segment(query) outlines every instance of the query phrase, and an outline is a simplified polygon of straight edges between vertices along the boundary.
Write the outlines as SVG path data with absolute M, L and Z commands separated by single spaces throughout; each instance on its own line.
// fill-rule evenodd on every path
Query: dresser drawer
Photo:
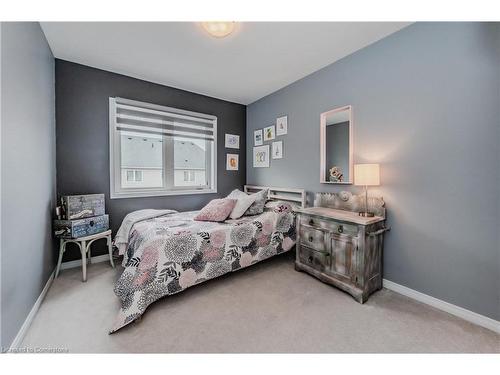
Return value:
M 310 216 L 301 215 L 300 220 L 301 225 L 305 225 L 310 227 L 317 228 L 330 231 L 334 233 L 342 234 L 346 234 L 352 236 L 357 236 L 358 232 L 358 227 L 355 225 L 342 223 L 337 221 L 325 220 Z
M 322 229 L 315 228 L 310 226 L 301 224 L 299 232 L 300 234 L 300 243 L 308 247 L 318 251 L 326 251 L 327 247 L 327 242 L 325 236 L 329 233 Z
M 323 272 L 330 267 L 330 258 L 329 254 L 325 252 L 321 252 L 304 246 L 299 246 L 299 257 L 300 263 L 304 264 L 317 270 Z

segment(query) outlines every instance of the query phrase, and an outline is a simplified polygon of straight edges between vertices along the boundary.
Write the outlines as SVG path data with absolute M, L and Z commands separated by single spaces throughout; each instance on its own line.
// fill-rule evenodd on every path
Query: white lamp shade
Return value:
M 373 186 L 380 185 L 380 177 L 379 164 L 355 164 L 354 167 L 354 184 L 356 185 Z

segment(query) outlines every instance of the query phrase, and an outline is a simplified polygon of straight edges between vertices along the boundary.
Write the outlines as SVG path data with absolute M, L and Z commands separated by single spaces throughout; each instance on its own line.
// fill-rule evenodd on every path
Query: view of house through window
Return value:
M 163 187 L 165 183 L 174 187 L 197 186 L 207 186 L 206 169 L 206 141 L 202 140 L 174 137 L 166 137 L 151 135 L 144 136 L 138 133 L 122 132 L 121 137 L 121 188 L 148 188 Z M 174 181 L 169 181 L 169 173 L 167 171 L 166 182 L 163 177 L 163 166 L 168 164 L 168 160 L 164 162 L 164 155 L 173 154 L 173 174 L 170 179 Z
M 203 186 L 207 185 L 206 170 L 206 141 L 204 140 L 181 138 L 176 137 L 174 143 L 174 186 Z
M 162 136 L 148 135 L 147 137 L 137 133 L 121 131 L 121 184 L 122 188 L 154 188 L 163 186 L 163 141 Z

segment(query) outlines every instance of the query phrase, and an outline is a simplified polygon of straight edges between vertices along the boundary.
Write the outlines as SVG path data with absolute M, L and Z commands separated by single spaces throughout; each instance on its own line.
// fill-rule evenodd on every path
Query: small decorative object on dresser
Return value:
M 297 209 L 298 217 L 298 222 L 295 270 L 304 271 L 316 277 L 322 281 L 335 286 L 349 293 L 360 303 L 364 303 L 372 293 L 382 288 L 382 267 L 383 239 L 384 233 L 390 229 L 385 226 L 385 204 L 382 198 L 370 197 L 368 204 L 370 212 L 374 212 L 375 216 L 371 217 L 359 217 L 358 212 L 364 205 L 364 195 L 352 195 L 349 191 L 339 193 L 317 193 L 315 197 L 315 207 Z

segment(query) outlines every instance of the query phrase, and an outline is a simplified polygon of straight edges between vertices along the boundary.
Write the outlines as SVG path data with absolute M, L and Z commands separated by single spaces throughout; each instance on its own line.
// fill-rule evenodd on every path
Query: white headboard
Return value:
M 244 191 L 247 193 L 251 193 L 259 191 L 264 189 L 268 189 L 268 199 L 273 200 L 281 200 L 294 202 L 299 203 L 302 208 L 306 208 L 306 193 L 304 189 L 288 188 L 282 188 L 263 186 L 248 185 L 244 185 Z

